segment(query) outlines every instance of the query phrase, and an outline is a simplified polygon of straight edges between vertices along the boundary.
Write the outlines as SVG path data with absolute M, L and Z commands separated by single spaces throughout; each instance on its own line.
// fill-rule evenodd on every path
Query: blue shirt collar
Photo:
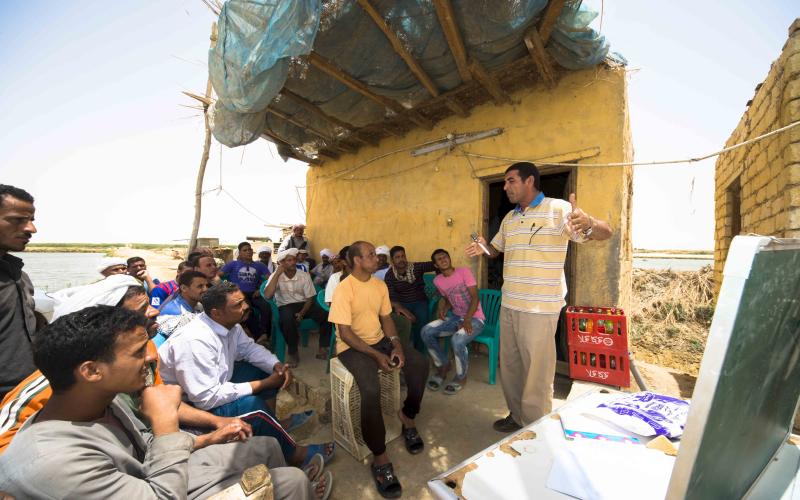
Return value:
M 545 197 L 543 192 L 539 192 L 538 194 L 527 207 L 523 208 L 520 204 L 517 204 L 514 209 L 514 212 L 519 213 L 524 213 L 526 208 L 534 208 L 538 206 L 542 202 Z

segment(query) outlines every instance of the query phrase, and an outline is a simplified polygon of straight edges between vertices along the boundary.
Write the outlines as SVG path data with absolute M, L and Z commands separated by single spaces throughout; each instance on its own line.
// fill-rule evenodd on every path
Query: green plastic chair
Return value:
M 491 386 L 496 384 L 496 373 L 499 362 L 499 317 L 501 302 L 501 292 L 498 290 L 486 289 L 478 289 L 478 295 L 482 310 L 486 319 L 484 324 L 484 328 L 479 336 L 475 337 L 472 342 L 482 343 L 488 347 L 489 367 L 489 375 L 488 382 Z M 451 341 L 451 337 L 445 337 L 445 352 L 449 352 Z
M 313 319 L 309 318 L 304 318 L 298 326 L 298 330 L 300 334 L 301 338 L 301 342 L 303 347 L 308 347 L 309 341 L 310 331 L 315 330 L 319 331 L 320 327 Z M 314 283 L 315 291 L 317 294 L 322 290 L 320 286 Z
M 307 348 L 309 341 L 310 330 L 319 330 L 319 325 L 314 320 L 309 318 L 303 319 L 298 327 L 298 331 L 300 335 L 302 346 Z M 279 319 L 277 307 L 274 298 L 266 300 L 272 305 L 273 328 L 274 330 L 276 322 L 279 326 Z M 264 297 L 264 291 L 267 284 L 267 280 L 265 280 L 260 287 L 261 296 Z M 285 349 L 285 340 L 281 332 L 281 340 Z M 282 362 L 284 358 L 279 357 Z
M 330 373 L 330 361 L 333 356 L 333 353 L 335 349 L 336 339 L 336 329 L 335 324 L 331 324 L 331 332 L 329 348 L 329 353 L 327 362 L 326 373 Z M 323 289 L 318 291 L 317 298 L 317 302 L 322 309 L 326 312 L 329 312 L 330 308 L 325 301 L 325 290 Z
M 272 342 L 273 352 L 282 363 L 285 362 L 286 352 L 286 345 L 285 338 L 280 327 L 279 312 L 274 299 L 267 299 L 267 301 L 270 305 L 272 313 L 272 323 L 271 327 L 272 331 Z
M 429 317 L 432 321 L 435 317 L 438 308 L 438 304 L 441 296 L 433 283 L 434 278 L 436 277 L 436 273 L 425 273 L 423 277 L 425 284 L 425 292 L 429 302 Z
M 486 289 L 479 289 L 478 292 L 482 310 L 486 318 L 483 331 L 472 341 L 482 343 L 488 347 L 489 361 L 489 379 L 488 383 L 491 385 L 496 385 L 496 373 L 499 362 L 499 346 L 500 342 L 499 323 L 499 318 L 501 303 L 501 292 L 498 290 Z

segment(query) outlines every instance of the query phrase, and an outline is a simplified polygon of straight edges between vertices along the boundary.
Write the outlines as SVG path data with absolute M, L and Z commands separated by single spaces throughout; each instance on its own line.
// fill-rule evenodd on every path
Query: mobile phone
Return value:
M 470 236 L 473 241 L 473 242 L 477 243 L 482 250 L 486 255 L 491 256 L 491 254 L 487 247 L 478 241 L 479 237 L 477 233 L 473 232 Z

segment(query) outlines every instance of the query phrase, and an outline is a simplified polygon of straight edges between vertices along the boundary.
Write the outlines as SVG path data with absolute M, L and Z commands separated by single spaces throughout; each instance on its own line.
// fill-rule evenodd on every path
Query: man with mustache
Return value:
M 33 197 L 25 191 L 10 185 L 0 184 L 0 399 L 26 377 L 36 369 L 34 365 L 31 344 L 36 325 L 34 314 L 33 286 L 27 274 L 23 270 L 23 260 L 8 253 L 23 251 L 36 229 L 33 223 L 35 210 Z

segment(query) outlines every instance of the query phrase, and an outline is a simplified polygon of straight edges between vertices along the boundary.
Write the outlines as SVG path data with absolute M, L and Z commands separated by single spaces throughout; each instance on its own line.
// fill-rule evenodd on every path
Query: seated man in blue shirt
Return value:
M 225 264 L 220 271 L 220 277 L 227 276 L 228 280 L 237 285 L 243 294 L 248 305 L 254 308 L 253 298 L 258 295 L 258 291 L 261 284 L 270 274 L 266 266 L 260 262 L 254 262 L 253 258 L 254 252 L 249 242 L 241 242 L 238 246 L 238 258 Z M 258 317 L 251 313 L 245 320 L 244 324 L 253 338 L 257 340 L 260 336 L 269 334 L 269 318 L 262 314 Z
M 160 282 L 150 293 L 150 305 L 155 308 L 160 308 L 170 296 L 177 292 L 179 287 L 178 281 L 181 274 L 190 268 L 189 262 L 184 261 L 178 264 L 176 278 L 167 282 Z
M 158 331 L 153 340 L 157 348 L 177 329 L 190 321 L 197 313 L 202 312 L 202 308 L 199 304 L 201 296 L 210 286 L 208 278 L 202 273 L 198 271 L 186 271 L 178 277 L 179 290 L 168 298 L 166 302 L 162 305 L 160 310 Z

